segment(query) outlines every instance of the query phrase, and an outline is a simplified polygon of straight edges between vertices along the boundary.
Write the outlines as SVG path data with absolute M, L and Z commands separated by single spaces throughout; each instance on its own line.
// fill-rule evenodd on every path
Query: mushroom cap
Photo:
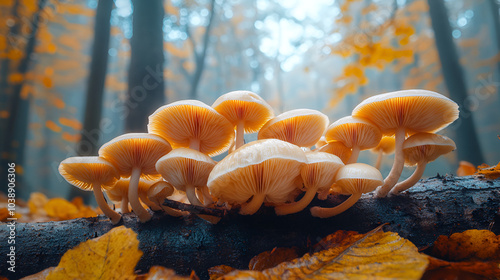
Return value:
M 395 148 L 395 137 L 393 136 L 383 136 L 380 141 L 378 145 L 372 149 L 370 150 L 373 152 L 377 152 L 382 151 L 382 153 L 386 154 L 390 154 L 394 152 Z
M 185 148 L 179 148 L 173 150 L 168 154 L 159 159 L 156 164 L 156 169 L 163 177 L 167 181 L 179 190 L 185 191 L 187 185 L 199 187 L 206 186 L 209 174 L 217 163 L 206 155 L 193 149 Z
M 325 136 L 323 136 L 325 135 L 321 136 L 319 140 L 316 142 L 315 147 L 316 149 L 321 147 L 327 144 L 327 142 Z
M 157 182 L 150 186 L 147 193 L 148 198 L 153 201 L 157 198 L 164 198 L 169 196 L 173 194 L 174 192 L 174 188 L 171 184 L 167 182 L 162 180 Z
M 200 141 L 199 147 L 199 151 L 210 156 L 214 156 L 222 153 L 228 149 L 234 136 L 234 126 L 223 116 L 211 107 L 200 101 L 196 100 L 182 100 L 158 108 L 153 114 L 149 116 L 148 131 L 150 133 L 158 135 L 168 140 L 174 149 L 184 147 L 190 147 L 191 140 L 195 139 Z
M 344 164 L 348 161 L 351 156 L 352 152 L 351 148 L 349 148 L 343 143 L 339 141 L 333 141 L 313 151 L 324 152 L 329 153 L 337 156 L 341 159 Z
M 316 110 L 308 109 L 298 109 L 289 111 L 283 113 L 268 121 L 260 130 L 258 134 L 258 140 L 272 138 L 282 140 L 303 147 L 310 147 L 316 144 L 321 137 L 328 126 L 329 120 L 326 115 Z
M 336 176 L 336 188 L 339 188 L 340 192 L 348 194 L 363 193 L 367 193 L 375 190 L 379 186 L 383 185 L 384 179 L 382 175 L 378 169 L 369 165 L 362 163 L 353 163 L 340 168 Z
M 432 162 L 440 156 L 444 154 L 448 153 L 456 149 L 455 142 L 449 138 L 445 136 L 436 134 L 428 133 L 418 133 L 407 138 L 403 144 L 403 151 L 405 159 L 405 165 L 412 166 L 417 164 L 422 161 L 428 162 Z
M 342 141 L 347 147 L 351 148 L 354 146 L 358 146 L 362 150 L 373 148 L 378 145 L 382 136 L 380 129 L 369 121 L 358 117 L 346 116 L 332 123 L 327 129 L 325 136 L 327 142 L 334 141 Z
M 377 125 L 381 130 L 384 135 L 394 135 L 397 128 L 404 127 L 407 134 L 410 135 L 419 132 L 435 132 L 444 128 L 458 118 L 459 113 L 458 106 L 455 102 L 441 94 L 430 91 L 413 89 L 393 92 L 377 95 L 367 98 L 354 108 L 352 115 L 358 117 L 364 117 Z
M 303 180 L 304 184 L 307 188 L 314 187 L 318 187 L 318 191 L 321 191 L 329 189 L 335 181 L 335 177 L 338 171 L 344 164 L 339 157 L 335 156 L 335 155 L 323 152 L 306 152 L 307 163 L 301 169 L 301 176 Z
M 128 133 L 117 137 L 106 143 L 98 151 L 99 156 L 102 157 L 112 163 L 117 169 L 122 177 L 130 177 L 133 168 L 140 168 L 142 173 L 141 177 L 148 179 L 157 179 L 159 175 L 155 168 L 156 161 L 162 156 L 166 154 L 172 150 L 170 144 L 164 139 L 156 135 L 145 133 Z
M 299 147 L 290 143 L 276 139 L 265 139 L 251 142 L 242 146 L 219 162 L 214 168 L 210 174 L 207 184 L 210 190 L 211 194 L 224 201 L 240 204 L 245 202 L 255 194 L 261 193 L 266 195 L 265 201 L 273 203 L 284 203 L 289 199 L 290 195 L 296 188 L 295 180 L 300 176 L 300 171 L 302 167 L 307 161 L 305 154 Z
M 243 123 L 245 133 L 252 133 L 256 132 L 269 120 L 274 117 L 274 113 L 272 107 L 263 99 L 258 95 L 249 91 L 232 91 L 221 96 L 213 103 L 212 108 L 213 108 L 235 126 L 237 125 L 239 121 L 243 121 Z
M 67 182 L 83 190 L 92 190 L 94 184 L 99 184 L 102 188 L 107 189 L 113 186 L 120 176 L 116 168 L 109 162 L 102 158 L 94 156 L 86 156 L 84 157 L 71 157 L 66 159 L 61 162 L 58 168 L 59 172 Z

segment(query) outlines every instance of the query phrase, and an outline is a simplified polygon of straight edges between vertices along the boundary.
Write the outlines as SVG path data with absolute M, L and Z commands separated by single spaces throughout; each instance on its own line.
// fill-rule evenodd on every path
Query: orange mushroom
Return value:
M 159 136 L 145 133 L 130 133 L 119 136 L 104 144 L 98 151 L 99 155 L 113 164 L 118 170 L 122 177 L 130 177 L 130 181 L 128 193 L 128 199 L 133 211 L 139 218 L 140 222 L 145 222 L 151 219 L 151 215 L 147 210 L 143 208 L 140 202 L 138 193 L 139 189 L 139 181 L 141 177 L 151 180 L 158 179 L 160 176 L 155 167 L 156 161 L 162 156 L 171 151 L 171 147 L 169 143 Z
M 129 213 L 130 211 L 129 207 L 128 206 L 129 202 L 128 201 L 128 190 L 130 181 L 129 179 L 125 179 L 121 178 L 123 179 L 118 180 L 114 186 L 113 187 L 106 190 L 105 191 L 110 200 L 114 203 L 120 203 L 121 207 L 121 212 L 124 213 Z
M 260 130 L 258 134 L 258 140 L 274 138 L 294 144 L 300 147 L 310 147 L 316 144 L 321 137 L 328 126 L 329 120 L 327 116 L 317 110 L 305 109 L 296 109 L 283 113 L 268 121 Z
M 349 148 L 343 143 L 339 141 L 332 141 L 327 144 L 320 147 L 314 150 L 314 151 L 323 152 L 329 153 L 337 156 L 341 159 L 344 164 L 347 164 L 347 162 L 351 156 L 352 152 L 351 148 Z
M 405 180 L 395 185 L 395 186 L 390 192 L 390 194 L 398 194 L 413 186 L 423 175 L 427 163 L 432 162 L 440 156 L 448 153 L 456 149 L 456 146 L 453 140 L 445 136 L 429 133 L 417 133 L 406 139 L 403 145 L 403 150 L 405 161 L 405 165 L 410 166 L 418 165 L 413 174 Z
M 313 199 L 317 192 L 328 192 L 330 188 L 334 183 L 337 172 L 344 164 L 337 156 L 328 153 L 320 152 L 306 152 L 307 162 L 301 169 L 301 175 L 306 191 L 303 197 L 297 202 L 276 206 L 275 211 L 277 215 L 284 215 L 298 212 L 304 209 Z
M 119 174 L 116 168 L 109 162 L 101 158 L 93 156 L 86 157 L 71 157 L 64 160 L 60 163 L 58 170 L 67 182 L 83 190 L 88 191 L 92 189 L 98 205 L 104 214 L 109 217 L 113 224 L 117 224 L 121 220 L 121 215 L 110 208 L 105 200 L 102 192 L 102 188 L 107 189 L 113 186 L 119 178 Z
M 179 148 L 190 148 L 201 152 L 210 156 L 214 156 L 227 151 L 234 136 L 234 127 L 227 119 L 211 107 L 200 101 L 194 100 L 179 101 L 163 106 L 158 109 L 149 117 L 148 132 L 163 137 L 171 144 L 174 149 Z
M 169 215 L 177 217 L 182 215 L 182 212 L 163 205 L 164 199 L 174 193 L 174 187 L 167 182 L 162 180 L 163 181 L 159 181 L 149 187 L 147 194 L 148 199 L 153 202 L 165 212 Z
M 325 136 L 327 142 L 334 141 L 339 141 L 345 144 L 345 146 L 352 149 L 352 153 L 347 163 L 353 163 L 357 162 L 358 156 L 360 151 L 372 148 L 378 145 L 382 136 L 379 128 L 367 120 L 362 118 L 356 117 L 348 116 L 340 119 L 331 124 L 327 129 Z
M 300 175 L 300 171 L 302 167 L 307 161 L 305 154 L 300 148 L 292 144 L 276 139 L 266 139 L 252 142 L 244 145 L 234 152 L 227 156 L 216 165 L 210 174 L 207 183 L 211 193 L 222 201 L 232 204 L 242 204 L 240 214 L 248 215 L 256 212 L 265 201 L 271 203 L 278 204 L 282 204 L 290 200 L 290 196 L 296 189 L 296 180 Z
M 313 216 L 321 218 L 328 218 L 339 214 L 345 211 L 356 203 L 360 198 L 363 193 L 367 193 L 373 191 L 379 186 L 383 184 L 383 178 L 379 170 L 369 165 L 361 163 L 347 164 L 339 169 L 337 173 L 335 186 L 338 188 L 340 193 L 352 195 L 338 206 L 332 208 L 312 207 L 310 211 Z
M 372 152 L 377 154 L 377 158 L 374 167 L 380 170 L 380 168 L 382 160 L 384 154 L 390 154 L 394 152 L 395 146 L 395 138 L 392 136 L 383 136 L 379 143 L 376 147 L 371 149 Z
M 206 155 L 193 149 L 185 148 L 179 148 L 173 150 L 168 154 L 159 159 L 156 164 L 156 169 L 163 177 L 167 181 L 177 189 L 185 192 L 191 204 L 196 205 L 203 206 L 196 195 L 196 188 L 202 189 L 206 187 L 208 178 L 210 173 L 216 164 L 216 162 Z M 213 203 L 213 201 L 209 194 L 203 193 L 205 205 Z
M 457 104 L 448 98 L 438 93 L 424 90 L 404 90 L 377 95 L 366 99 L 353 109 L 352 116 L 365 118 L 376 124 L 381 130 L 384 135 L 395 135 L 395 158 L 391 171 L 384 181 L 384 185 L 376 191 L 376 196 L 383 197 L 388 193 L 397 182 L 402 172 L 404 161 L 404 156 L 402 150 L 403 143 L 407 135 L 411 135 L 420 132 L 435 132 L 440 130 L 447 126 L 458 118 L 459 112 Z
M 328 144 L 324 135 L 323 136 L 322 135 L 318 141 L 317 141 L 315 145 L 315 149 L 317 149 Z
M 274 117 L 274 113 L 272 108 L 268 103 L 255 93 L 248 91 L 232 91 L 221 96 L 213 103 L 212 107 L 218 112 L 231 122 L 236 129 L 236 138 L 235 149 L 237 149 L 244 144 L 244 133 L 252 133 L 256 132 L 270 119 Z

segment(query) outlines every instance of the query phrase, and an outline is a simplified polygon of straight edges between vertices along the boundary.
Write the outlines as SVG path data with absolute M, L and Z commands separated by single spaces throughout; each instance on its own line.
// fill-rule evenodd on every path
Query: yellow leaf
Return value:
M 52 198 L 54 199 L 50 199 L 44 206 L 44 209 L 49 217 L 58 219 L 63 220 L 67 220 L 72 218 L 72 216 L 78 213 L 78 208 L 73 204 L 66 200 L 62 198 Z
M 459 164 L 459 166 L 456 173 L 457 176 L 467 176 L 472 175 L 476 172 L 476 168 L 472 163 L 465 161 L 460 161 Z
M 28 201 L 28 205 L 30 212 L 30 214 L 37 214 L 41 212 L 45 213 L 45 210 L 43 210 L 44 206 L 48 202 L 48 198 L 43 194 L 38 192 L 30 193 L 30 197 Z
M 500 177 L 500 162 L 495 166 L 485 166 L 481 167 L 481 166 L 478 167 L 478 171 L 474 174 L 480 175 L 484 175 L 486 178 L 491 179 L 496 179 Z
M 89 280 L 96 279 L 135 279 L 134 269 L 142 254 L 138 247 L 139 243 L 137 239 L 137 234 L 132 230 L 121 226 L 112 229 L 107 233 L 100 237 L 83 242 L 76 247 L 66 252 L 61 259 L 58 266 L 48 275 L 47 280 L 68 279 L 85 279 Z
M 265 270 L 261 272 L 255 271 L 236 271 L 229 274 L 223 279 L 235 279 L 239 277 L 253 277 L 257 279 L 369 279 L 420 279 L 423 274 L 428 263 L 427 257 L 419 253 L 417 248 L 409 241 L 392 232 L 379 232 L 380 227 L 365 235 L 357 235 L 358 239 L 354 242 L 346 245 L 340 244 L 312 255 L 308 254 L 298 259 L 280 264 L 274 268 Z
M 456 261 L 465 260 L 469 261 L 474 260 L 500 260 L 500 236 L 495 235 L 493 232 L 486 230 L 478 230 L 474 229 L 472 230 L 468 230 L 461 233 L 455 233 L 450 236 L 439 236 L 432 249 L 432 255 L 436 257 L 446 259 L 452 261 Z

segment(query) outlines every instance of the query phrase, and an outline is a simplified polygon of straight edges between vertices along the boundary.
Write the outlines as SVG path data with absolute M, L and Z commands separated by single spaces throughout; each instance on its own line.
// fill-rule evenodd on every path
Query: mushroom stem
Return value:
M 246 204 L 242 205 L 242 206 L 239 213 L 243 215 L 251 215 L 258 211 L 263 203 L 266 196 L 266 194 L 262 193 L 256 193 L 258 194 L 254 194 L 253 199 L 252 197 L 251 201 Z
M 360 150 L 359 146 L 356 145 L 352 147 L 352 152 L 350 157 L 347 163 L 347 164 L 356 163 L 359 155 Z
M 140 198 L 140 200 L 144 203 L 154 211 L 158 211 L 163 209 L 157 205 L 146 196 L 148 195 L 141 195 Z
M 311 187 L 309 188 L 308 188 L 304 195 L 299 201 L 275 207 L 275 211 L 277 215 L 285 215 L 295 213 L 300 211 L 304 209 L 312 201 L 315 196 L 317 191 L 317 187 Z
M 138 190 L 138 186 L 141 173 L 141 169 L 134 167 L 132 170 L 129 184 L 128 199 L 132 208 L 133 212 L 137 215 L 139 219 L 142 223 L 146 222 L 150 220 L 152 216 L 146 209 L 144 209 L 139 200 Z
M 190 141 L 190 146 L 188 147 L 194 150 L 199 151 L 200 149 L 200 139 L 198 139 L 192 138 Z
M 243 145 L 244 145 L 244 122 L 241 120 L 240 120 L 237 125 L 236 130 L 236 142 L 235 149 L 237 149 Z
M 375 166 L 374 167 L 380 170 L 382 160 L 383 156 L 383 151 L 381 150 L 379 151 L 378 152 L 377 158 L 375 164 Z
M 393 165 L 391 170 L 388 176 L 384 179 L 384 184 L 375 191 L 375 197 L 385 197 L 387 194 L 394 186 L 398 181 L 401 175 L 404 165 L 403 144 L 405 140 L 405 127 L 398 127 L 395 133 L 395 156 Z
M 408 189 L 418 182 L 422 176 L 426 167 L 427 162 L 420 162 L 417 166 L 417 167 L 413 174 L 405 180 L 395 185 L 395 186 L 390 192 L 390 194 L 395 195 L 397 195 L 404 191 Z
M 339 214 L 345 211 L 355 204 L 360 198 L 362 194 L 363 193 L 355 193 L 357 194 L 352 194 L 349 198 L 340 204 L 335 207 L 331 208 L 313 207 L 310 209 L 312 216 L 322 218 L 326 218 L 334 216 Z
M 196 195 L 196 190 L 195 186 L 189 185 L 188 184 L 185 188 L 186 191 L 186 195 L 188 199 L 191 204 L 199 206 L 203 206 L 203 204 L 201 203 Z
M 111 222 L 115 225 L 116 224 L 120 221 L 121 217 L 121 215 L 110 208 L 106 201 L 105 202 L 104 196 L 102 192 L 101 185 L 93 183 L 93 190 L 97 203 L 99 207 L 106 216 L 110 218 Z
M 203 195 L 204 201 L 204 206 L 210 205 L 210 204 L 214 203 L 213 199 L 211 195 L 207 186 L 203 186 L 201 189 Z
M 129 201 L 128 203 L 128 197 L 129 196 L 126 195 L 122 196 L 121 205 L 121 212 L 124 213 L 129 213 L 130 211 L 128 205 Z

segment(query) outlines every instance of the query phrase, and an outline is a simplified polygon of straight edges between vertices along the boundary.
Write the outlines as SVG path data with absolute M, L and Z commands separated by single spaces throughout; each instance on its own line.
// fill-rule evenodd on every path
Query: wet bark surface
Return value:
M 297 247 L 305 253 L 310 247 L 327 235 L 339 230 L 352 230 L 364 233 L 384 223 L 389 223 L 384 230 L 397 232 L 421 248 L 432 244 L 439 235 L 445 235 L 470 229 L 489 229 L 498 234 L 500 233 L 500 180 L 489 180 L 471 176 L 465 177 L 437 176 L 420 182 L 407 192 L 395 197 L 373 198 L 371 194 L 364 195 L 351 209 L 335 217 L 324 219 L 315 218 L 310 216 L 308 209 L 299 213 L 286 216 L 276 216 L 272 208 L 263 206 L 257 214 L 250 216 L 242 216 L 229 213 L 216 225 L 210 224 L 194 215 L 178 218 L 167 216 L 157 213 L 150 222 L 141 225 L 133 214 L 127 214 L 119 225 L 125 225 L 138 233 L 140 248 L 144 254 L 136 268 L 144 274 L 152 265 L 160 265 L 175 269 L 177 273 L 187 275 L 193 270 L 203 279 L 208 278 L 207 269 L 213 266 L 223 264 L 243 269 L 248 267 L 248 263 L 253 256 L 276 247 Z M 83 241 L 103 235 L 114 226 L 105 217 L 101 217 L 54 222 L 17 224 L 16 241 L 16 277 L 26 276 L 40 271 L 51 266 L 56 266 L 64 252 Z M 310 205 L 334 206 L 345 200 L 347 196 L 331 196 L 325 201 L 314 200 Z M 9 265 L 3 261 L 0 265 L 0 274 L 12 278 L 12 274 L 6 270 Z M 8 229 L 3 224 L 0 230 L 0 240 L 6 240 Z M 0 247 L 0 255 L 5 256 L 8 252 L 8 245 L 3 243 Z

